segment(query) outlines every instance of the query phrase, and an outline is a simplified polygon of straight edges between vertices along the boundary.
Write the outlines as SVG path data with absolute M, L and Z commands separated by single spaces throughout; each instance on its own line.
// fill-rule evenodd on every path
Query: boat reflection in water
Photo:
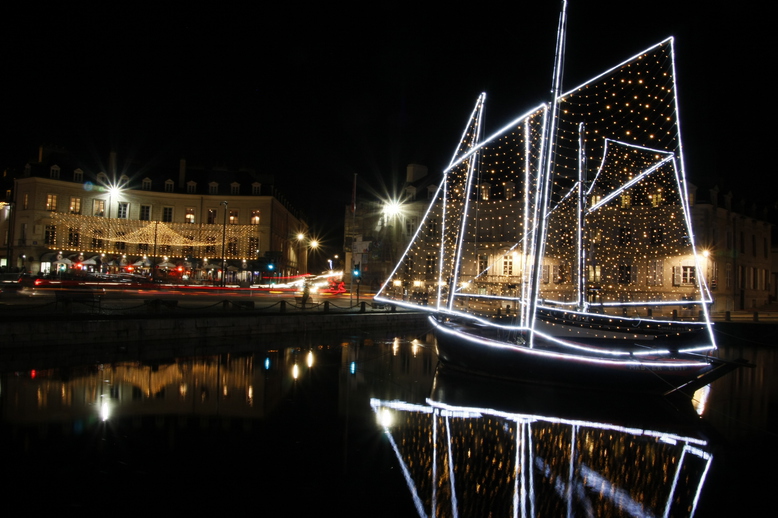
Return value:
M 690 400 L 642 399 L 567 392 L 530 385 L 483 383 L 478 379 L 438 368 L 431 396 L 422 404 L 372 399 L 370 403 L 394 448 L 419 516 L 693 516 L 713 458 L 706 440 L 696 437 L 701 422 Z

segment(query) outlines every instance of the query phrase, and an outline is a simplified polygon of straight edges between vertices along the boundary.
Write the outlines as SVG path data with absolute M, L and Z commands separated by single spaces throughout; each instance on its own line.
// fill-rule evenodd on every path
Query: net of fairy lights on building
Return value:
M 92 253 L 144 255 L 156 254 L 174 257 L 221 257 L 223 244 L 226 258 L 239 259 L 255 259 L 259 248 L 259 227 L 255 225 L 221 225 L 177 223 L 109 218 L 55 212 L 51 214 L 52 222 L 47 227 L 47 244 L 51 249 Z
M 675 92 L 672 40 L 667 40 L 591 81 L 573 89 L 559 98 L 558 124 L 551 169 L 551 195 L 537 291 L 542 302 L 583 308 L 598 304 L 604 312 L 635 313 L 650 305 L 663 306 L 666 313 L 701 300 L 682 164 Z M 387 299 L 494 316 L 496 307 L 524 307 L 533 281 L 533 235 L 542 216 L 539 212 L 538 186 L 543 126 L 547 112 L 542 106 L 517 120 L 492 137 L 482 140 L 477 154 L 469 155 L 480 119 L 474 114 L 449 170 L 412 242 L 379 295 Z

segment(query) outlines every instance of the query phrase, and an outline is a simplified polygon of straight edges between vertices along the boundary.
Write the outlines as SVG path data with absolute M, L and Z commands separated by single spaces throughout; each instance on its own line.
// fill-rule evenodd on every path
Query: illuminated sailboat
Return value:
M 702 277 L 693 238 L 676 97 L 673 39 L 667 39 L 566 93 L 561 87 L 566 12 L 564 2 L 559 27 L 552 101 L 528 111 L 489 137 L 483 137 L 482 119 L 486 95 L 480 95 L 455 154 L 411 243 L 375 298 L 380 301 L 430 310 L 438 338 L 440 360 L 496 376 L 533 377 L 548 381 L 662 392 L 702 385 L 734 368 L 709 356 L 716 348 L 708 313 L 711 296 Z

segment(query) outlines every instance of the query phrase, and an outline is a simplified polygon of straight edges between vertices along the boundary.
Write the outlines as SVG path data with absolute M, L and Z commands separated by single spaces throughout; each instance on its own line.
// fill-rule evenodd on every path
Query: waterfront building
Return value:
M 244 169 L 187 167 L 185 159 L 180 161 L 178 170 L 117 171 L 115 154 L 111 154 L 107 172 L 91 170 L 62 150 L 40 151 L 38 160 L 27 164 L 7 191 L 0 215 L 0 230 L 5 239 L 0 256 L 0 266 L 22 269 L 33 274 L 56 274 L 76 269 L 107 273 L 128 272 L 195 282 L 223 282 L 241 284 L 257 282 L 259 275 L 281 277 L 307 272 L 306 254 L 301 254 L 292 237 L 308 231 L 304 217 L 274 190 L 271 176 Z
M 702 256 L 701 267 L 713 295 L 713 311 L 718 312 L 738 310 L 752 310 L 768 304 L 775 293 L 774 280 L 775 272 L 772 265 L 772 237 L 773 225 L 769 221 L 765 212 L 760 213 L 755 205 L 747 209 L 744 201 L 733 207 L 733 193 L 721 195 L 717 186 L 707 191 L 708 197 L 704 197 L 705 192 L 691 188 L 690 193 L 694 230 L 699 252 Z

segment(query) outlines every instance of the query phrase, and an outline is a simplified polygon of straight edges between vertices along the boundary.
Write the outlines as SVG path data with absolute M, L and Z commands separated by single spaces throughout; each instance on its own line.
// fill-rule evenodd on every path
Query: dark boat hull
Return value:
M 562 386 L 583 387 L 592 389 L 619 390 L 644 393 L 669 394 L 682 387 L 691 392 L 733 369 L 711 358 L 683 355 L 653 359 L 617 358 L 561 352 L 552 348 L 543 347 L 541 338 L 536 337 L 536 347 L 511 343 L 489 335 L 489 331 L 449 322 L 439 322 L 433 319 L 436 329 L 438 358 L 445 364 L 489 376 L 501 378 Z

